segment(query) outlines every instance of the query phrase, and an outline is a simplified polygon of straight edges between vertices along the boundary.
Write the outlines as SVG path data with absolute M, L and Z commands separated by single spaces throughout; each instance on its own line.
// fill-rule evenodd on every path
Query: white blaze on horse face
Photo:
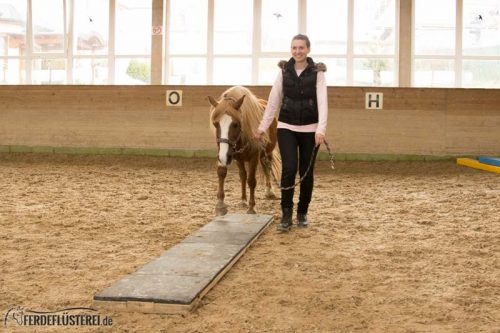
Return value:
M 227 139 L 228 139 L 229 131 L 230 126 L 232 122 L 232 118 L 228 115 L 224 114 L 220 120 L 219 124 L 220 128 L 220 138 Z M 229 144 L 220 142 L 219 146 L 218 163 L 219 166 L 227 166 L 228 159 L 229 145 Z

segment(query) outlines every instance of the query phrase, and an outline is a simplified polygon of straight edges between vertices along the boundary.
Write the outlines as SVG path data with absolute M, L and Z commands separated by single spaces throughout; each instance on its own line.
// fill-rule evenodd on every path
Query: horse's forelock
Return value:
M 229 99 L 222 99 L 219 103 L 217 107 L 213 108 L 211 115 L 211 120 L 212 122 L 216 122 L 220 121 L 220 120 L 224 114 L 228 114 L 230 116 L 234 119 L 242 120 L 241 119 L 236 110 L 232 107 L 232 101 Z

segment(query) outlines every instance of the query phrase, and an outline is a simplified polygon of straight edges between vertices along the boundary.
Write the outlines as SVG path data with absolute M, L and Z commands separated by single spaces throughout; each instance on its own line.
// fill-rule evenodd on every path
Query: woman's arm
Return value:
M 324 136 L 326 132 L 328 113 L 328 107 L 327 88 L 326 79 L 323 71 L 319 71 L 317 74 L 316 91 L 317 95 L 318 115 L 318 126 L 316 132 L 317 134 L 321 134 Z
M 283 78 L 280 70 L 273 85 L 271 90 L 265 111 L 263 117 L 259 126 L 257 132 L 256 136 L 260 137 L 269 127 L 275 117 L 276 111 L 280 108 L 283 97 L 282 84 Z

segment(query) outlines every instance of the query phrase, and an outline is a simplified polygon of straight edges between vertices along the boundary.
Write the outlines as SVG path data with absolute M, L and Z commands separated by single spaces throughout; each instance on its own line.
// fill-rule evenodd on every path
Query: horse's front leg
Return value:
M 217 170 L 218 180 L 217 204 L 216 205 L 215 212 L 216 216 L 221 216 L 227 214 L 227 206 L 224 202 L 225 195 L 224 190 L 224 183 L 227 173 L 227 167 L 222 166 L 218 166 Z
M 247 178 L 247 174 L 244 161 L 240 160 L 236 160 L 239 171 L 239 175 L 241 184 L 241 206 L 243 207 L 247 207 L 246 185 Z
M 250 191 L 249 207 L 247 211 L 247 214 L 256 214 L 255 209 L 254 211 L 255 203 L 255 190 L 257 182 L 256 179 L 256 171 L 258 163 L 258 156 L 255 156 L 249 163 L 248 185 Z

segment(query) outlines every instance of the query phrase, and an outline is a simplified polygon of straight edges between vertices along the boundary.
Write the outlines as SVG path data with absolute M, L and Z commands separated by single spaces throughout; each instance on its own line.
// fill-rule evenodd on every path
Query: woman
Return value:
M 271 90 L 264 116 L 255 134 L 255 139 L 260 139 L 274 119 L 275 113 L 279 109 L 277 136 L 282 162 L 282 171 L 281 188 L 288 187 L 294 184 L 298 166 L 300 178 L 304 175 L 310 163 L 312 154 L 316 154 L 320 144 L 324 143 L 328 113 L 326 81 L 325 76 L 326 66 L 321 63 L 315 63 L 308 55 L 310 51 L 310 42 L 307 36 L 300 34 L 293 37 L 291 44 L 291 58 L 287 61 L 282 61 L 278 64 L 281 69 Z M 300 184 L 300 193 L 297 208 L 297 219 L 299 227 L 308 227 L 307 214 L 312 195 L 313 183 L 314 156 L 310 171 Z M 282 217 L 278 227 L 278 231 L 289 231 L 292 225 L 294 188 L 287 190 L 282 190 L 281 197 Z

